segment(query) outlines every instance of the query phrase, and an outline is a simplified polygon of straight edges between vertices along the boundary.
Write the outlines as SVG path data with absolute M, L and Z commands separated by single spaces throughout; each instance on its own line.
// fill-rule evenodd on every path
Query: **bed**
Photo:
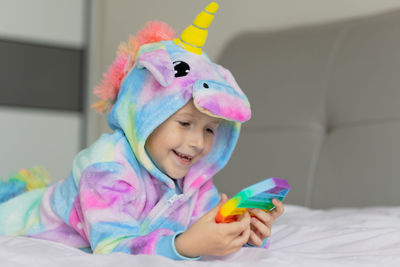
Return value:
M 343 208 L 324 210 L 312 209 L 301 206 L 287 205 L 285 214 L 278 220 L 273 228 L 270 247 L 268 250 L 255 248 L 243 248 L 235 254 L 225 257 L 204 257 L 199 261 L 174 261 L 160 256 L 132 255 L 118 253 L 106 255 L 96 255 L 88 254 L 77 249 L 58 243 L 24 237 L 0 237 L 0 261 L 2 267 L 37 266 L 43 267 L 64 266 L 121 266 L 237 266 L 272 266 L 276 267 L 297 266 L 350 266 L 354 267 L 359 266 L 400 266 L 400 207 Z

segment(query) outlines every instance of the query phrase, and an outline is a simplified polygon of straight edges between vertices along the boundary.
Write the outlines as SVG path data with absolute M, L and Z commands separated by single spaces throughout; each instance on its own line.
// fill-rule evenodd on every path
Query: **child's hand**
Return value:
M 249 239 L 250 233 L 250 216 L 248 212 L 238 221 L 230 223 L 221 223 L 219 224 L 215 222 L 215 217 L 219 209 L 227 200 L 226 195 L 222 195 L 220 203 L 196 222 L 185 232 L 176 238 L 175 245 L 178 252 L 182 255 L 188 257 L 197 257 L 202 255 L 223 256 L 233 253 L 240 249 Z
M 277 199 L 273 199 L 273 203 L 276 208 L 270 212 L 266 212 L 260 209 L 250 209 L 250 212 L 256 216 L 251 218 L 251 230 L 250 237 L 247 243 L 253 246 L 261 246 L 264 239 L 269 237 L 271 233 L 271 228 L 273 223 L 277 218 L 283 214 L 284 210 L 283 203 Z

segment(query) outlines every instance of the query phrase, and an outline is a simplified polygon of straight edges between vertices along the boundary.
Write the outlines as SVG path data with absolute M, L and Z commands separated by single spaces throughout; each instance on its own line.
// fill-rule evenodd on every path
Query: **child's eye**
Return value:
M 207 128 L 206 131 L 211 134 L 214 135 L 214 130 L 210 128 Z
M 179 121 L 179 124 L 182 126 L 188 126 L 191 124 L 189 122 L 183 121 Z

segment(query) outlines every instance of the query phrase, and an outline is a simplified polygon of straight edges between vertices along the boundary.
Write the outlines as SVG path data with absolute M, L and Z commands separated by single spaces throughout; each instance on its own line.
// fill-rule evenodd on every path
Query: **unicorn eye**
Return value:
M 175 77 L 180 77 L 188 75 L 190 71 L 190 67 L 189 66 L 186 62 L 180 61 L 176 61 L 174 62 L 173 62 L 175 73 Z

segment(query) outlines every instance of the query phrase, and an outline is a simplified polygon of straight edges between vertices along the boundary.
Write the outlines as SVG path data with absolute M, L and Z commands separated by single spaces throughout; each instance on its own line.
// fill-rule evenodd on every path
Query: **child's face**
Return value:
M 147 152 L 159 169 L 172 178 L 177 179 L 184 177 L 192 165 L 207 154 L 211 150 L 214 135 L 216 130 L 220 123 L 220 119 L 211 117 L 198 111 L 192 100 L 156 128 L 146 141 L 145 148 Z

